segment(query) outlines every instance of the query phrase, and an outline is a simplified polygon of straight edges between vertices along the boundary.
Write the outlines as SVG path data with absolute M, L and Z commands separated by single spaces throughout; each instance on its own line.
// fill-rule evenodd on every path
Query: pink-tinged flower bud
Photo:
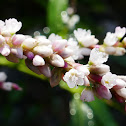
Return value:
M 24 40 L 21 45 L 23 47 L 21 48 L 28 49 L 29 49 L 29 50 L 33 48 L 37 45 L 37 41 L 35 39 L 31 38 L 28 38 Z
M 40 71 L 39 71 L 38 67 L 37 67 L 33 65 L 31 60 L 27 59 L 25 61 L 26 66 L 30 69 L 30 70 L 39 75 L 41 75 Z
M 13 89 L 18 91 L 22 91 L 22 88 L 17 85 L 18 84 L 12 83 L 12 87 Z
M 117 94 L 125 99 L 126 99 L 126 88 L 120 88 L 122 89 L 115 90 Z
M 87 66 L 85 65 L 80 65 L 76 67 L 76 71 L 77 70 L 80 72 L 84 73 L 85 76 L 88 76 L 90 73 Z
M 44 56 L 42 57 L 47 57 L 53 54 L 53 51 L 51 47 L 49 46 L 37 46 L 32 50 L 37 54 Z
M 62 51 L 65 47 L 67 43 L 67 40 L 63 39 L 61 40 L 55 40 L 52 44 L 53 50 L 56 52 L 60 52 L 58 53 L 62 52 Z
M 116 91 L 118 89 L 125 88 L 126 86 L 126 82 L 121 79 L 116 79 L 116 85 L 113 87 Z
M 0 36 L 0 44 L 4 44 L 2 43 L 5 42 L 5 38 L 1 35 Z
M 93 74 L 89 74 L 89 80 L 91 80 L 91 81 L 100 83 L 102 78 L 102 76 L 97 75 Z
M 50 62 L 53 66 L 60 67 L 64 67 L 65 64 L 63 58 L 57 54 L 54 54 L 50 56 Z
M 33 53 L 29 51 L 29 52 L 26 53 L 27 58 L 31 60 L 34 58 L 34 54 Z
M 5 44 L 3 47 L 2 46 L 0 50 L 2 55 L 4 56 L 8 56 L 10 53 L 10 49 L 9 45 Z
M 37 55 L 33 58 L 33 65 L 36 66 L 41 66 L 45 65 L 45 61 L 44 60 L 41 56 Z
M 107 99 L 108 100 L 112 98 L 112 95 L 109 89 L 102 85 L 98 85 L 97 89 L 96 87 L 97 94 L 103 98 Z
M 73 50 L 68 48 L 66 48 L 59 54 L 64 58 L 65 58 L 69 57 L 73 55 Z
M 17 56 L 11 53 L 10 55 L 6 56 L 6 59 L 11 62 L 18 63 L 19 62 L 19 58 L 17 57 L 15 57 Z
M 104 64 L 99 64 L 101 65 L 91 65 L 89 69 L 90 69 L 90 71 L 92 74 L 103 75 L 110 71 L 110 67 L 109 66 Z
M 90 86 L 90 83 L 87 77 L 85 75 L 84 80 L 84 85 L 86 86 Z
M 4 72 L 0 72 L 0 82 L 4 82 L 7 78 L 7 76 Z
M 116 48 L 114 47 L 105 47 L 105 52 L 110 55 L 114 55 L 116 52 Z
M 62 69 L 58 68 L 54 68 L 52 71 L 52 75 L 50 79 L 50 86 L 53 87 L 57 86 L 61 80 L 62 78 L 63 72 L 62 74 Z
M 12 38 L 12 41 L 13 45 L 17 46 L 20 45 L 21 45 L 21 43 L 25 40 L 25 36 L 21 34 L 16 34 L 18 35 L 14 35 Z
M 51 77 L 51 71 L 50 67 L 46 64 L 40 67 L 38 67 L 38 68 L 40 72 L 41 73 L 45 76 L 49 78 Z
M 80 99 L 83 101 L 89 102 L 94 101 L 94 95 L 93 91 L 87 88 L 86 88 L 82 91 Z
M 125 54 L 126 52 L 125 48 L 117 47 L 116 46 L 116 51 L 114 55 L 117 56 L 121 56 Z
M 3 90 L 10 91 L 12 90 L 12 83 L 10 82 L 4 82 L 1 87 Z
M 42 38 L 38 38 L 37 41 L 39 46 L 41 46 L 45 45 L 46 46 L 51 45 L 51 41 L 47 39 Z

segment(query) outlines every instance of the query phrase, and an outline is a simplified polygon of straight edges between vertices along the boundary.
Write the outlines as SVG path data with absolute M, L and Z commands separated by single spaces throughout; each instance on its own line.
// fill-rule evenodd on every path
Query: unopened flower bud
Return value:
M 41 46 L 43 45 L 47 46 L 51 44 L 51 41 L 48 39 L 38 38 L 37 41 L 38 41 L 38 45 Z
M 67 40 L 63 39 L 61 40 L 55 40 L 52 44 L 52 46 L 55 52 L 62 52 L 62 51 L 65 47 L 67 43 Z
M 32 49 L 33 48 L 37 45 L 37 41 L 35 39 L 31 38 L 28 38 L 24 40 L 22 44 L 21 43 L 22 48 L 27 49 Z
M 121 56 L 125 54 L 126 52 L 125 48 L 117 47 L 116 46 L 116 51 L 114 55 L 117 56 Z
M 116 89 L 120 89 L 126 87 L 126 82 L 121 79 L 116 79 L 116 85 L 112 88 Z
M 14 35 L 12 38 L 12 43 L 16 46 L 20 45 L 25 39 L 25 36 L 21 34 L 16 34 L 18 35 Z
M 114 55 L 116 52 L 116 48 L 114 47 L 105 47 L 105 52 L 110 55 Z
M 54 55 L 51 55 L 50 59 L 50 63 L 55 66 L 58 67 L 64 67 L 65 64 L 63 59 L 60 55 L 56 54 L 52 54 Z
M 104 86 L 100 84 L 97 88 L 96 90 L 99 96 L 101 96 L 103 98 L 108 99 L 108 100 L 112 98 L 112 95 L 109 89 Z
M 53 54 L 53 51 L 51 47 L 49 46 L 37 46 L 32 50 L 37 54 L 44 56 L 42 57 L 47 57 Z
M 38 68 L 41 73 L 45 76 L 50 78 L 51 76 L 51 71 L 50 67 L 46 64 Z
M 126 88 L 120 88 L 122 89 L 115 90 L 117 94 L 125 99 L 126 99 Z
M 34 54 L 33 53 L 29 51 L 29 52 L 26 53 L 27 58 L 31 60 L 34 58 Z
M 91 65 L 90 68 L 90 72 L 94 74 L 101 75 L 103 75 L 110 71 L 110 67 L 109 66 L 104 64 L 99 64 L 101 65 Z
M 33 65 L 36 66 L 41 66 L 45 65 L 45 61 L 44 60 L 41 56 L 37 55 L 33 58 Z

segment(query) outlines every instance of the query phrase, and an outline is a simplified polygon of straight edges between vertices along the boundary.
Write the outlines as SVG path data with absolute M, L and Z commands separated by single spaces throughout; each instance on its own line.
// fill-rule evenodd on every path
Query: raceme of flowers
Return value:
M 96 37 L 90 33 L 92 31 L 79 28 L 76 30 L 74 30 L 74 38 L 64 39 L 60 36 L 53 33 L 47 38 L 44 36 L 35 36 L 33 39 L 31 36 L 20 34 L 15 33 L 21 29 L 22 23 L 17 21 L 16 19 L 12 18 L 4 21 L 6 22 L 0 20 L 0 53 L 8 60 L 15 63 L 19 63 L 19 59 L 24 59 L 26 64 L 29 69 L 36 73 L 40 75 L 42 74 L 49 78 L 50 78 L 50 83 L 51 87 L 58 85 L 61 80 L 66 82 L 70 88 L 81 86 L 85 87 L 81 94 L 81 100 L 89 102 L 94 100 L 96 95 L 98 98 L 111 99 L 113 95 L 119 102 L 125 103 L 126 97 L 126 76 L 120 77 L 115 74 L 111 74 L 109 65 L 102 64 L 108 60 L 109 55 L 114 55 L 119 56 L 125 54 L 126 40 L 124 36 L 126 32 L 126 28 L 116 27 L 115 33 L 107 32 L 106 36 L 102 45 L 98 45 L 99 40 L 95 38 Z M 77 60 L 84 58 L 84 56 L 89 56 L 89 60 L 88 64 L 84 65 L 74 62 Z M 50 69 L 50 65 L 52 69 Z

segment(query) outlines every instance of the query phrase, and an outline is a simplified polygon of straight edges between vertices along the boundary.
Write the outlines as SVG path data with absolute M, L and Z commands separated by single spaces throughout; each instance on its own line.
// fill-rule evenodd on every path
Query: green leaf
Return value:
M 66 10 L 66 9 L 68 6 L 68 0 L 49 0 L 47 10 L 47 17 L 48 25 L 51 31 L 52 32 L 57 33 L 62 30 L 64 26 L 61 18 L 61 12 Z

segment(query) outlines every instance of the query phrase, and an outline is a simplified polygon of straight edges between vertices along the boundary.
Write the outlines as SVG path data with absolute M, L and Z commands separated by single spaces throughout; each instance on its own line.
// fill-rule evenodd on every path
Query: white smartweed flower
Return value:
M 122 38 L 125 34 L 126 32 L 126 28 L 125 27 L 121 28 L 122 27 L 116 27 L 115 29 L 115 33 L 118 38 Z
M 92 49 L 92 50 L 90 54 L 89 63 L 89 64 L 92 63 L 90 64 L 95 64 L 96 65 L 101 64 L 107 61 L 108 59 L 108 54 L 104 53 L 105 52 L 101 52 L 100 53 L 99 48 L 96 48 Z
M 66 83 L 67 83 L 70 88 L 74 88 L 76 86 L 80 85 L 84 85 L 84 76 L 85 78 L 84 73 L 80 72 L 79 71 L 75 69 L 72 69 L 67 72 L 65 74 L 63 78 Z
M 5 24 L 1 31 L 1 32 L 3 35 L 7 35 L 11 34 L 12 35 L 16 33 L 18 31 L 19 31 L 22 26 L 22 23 L 17 21 L 15 18 L 9 18 L 11 19 L 6 20 L 8 19 L 5 20 Z
M 113 88 L 114 85 L 115 87 L 116 83 L 117 78 L 118 79 L 117 75 L 113 74 L 110 72 L 107 73 L 102 77 L 101 84 L 105 86 L 105 87 L 109 89 Z
M 81 45 L 83 45 L 85 47 L 89 47 L 89 46 L 97 44 L 99 41 L 100 40 L 96 39 L 94 35 L 91 35 L 91 31 L 89 30 L 85 31 L 87 30 L 79 28 L 76 30 L 74 30 L 74 34 L 79 43 L 81 43 Z
M 56 35 L 53 33 L 47 38 L 52 42 L 54 42 L 56 40 L 62 40 L 62 37 L 58 35 Z
M 108 46 L 113 46 L 115 44 L 117 44 L 115 43 L 119 40 L 118 39 L 115 33 L 108 32 L 106 35 L 105 39 L 104 40 L 104 44 Z

